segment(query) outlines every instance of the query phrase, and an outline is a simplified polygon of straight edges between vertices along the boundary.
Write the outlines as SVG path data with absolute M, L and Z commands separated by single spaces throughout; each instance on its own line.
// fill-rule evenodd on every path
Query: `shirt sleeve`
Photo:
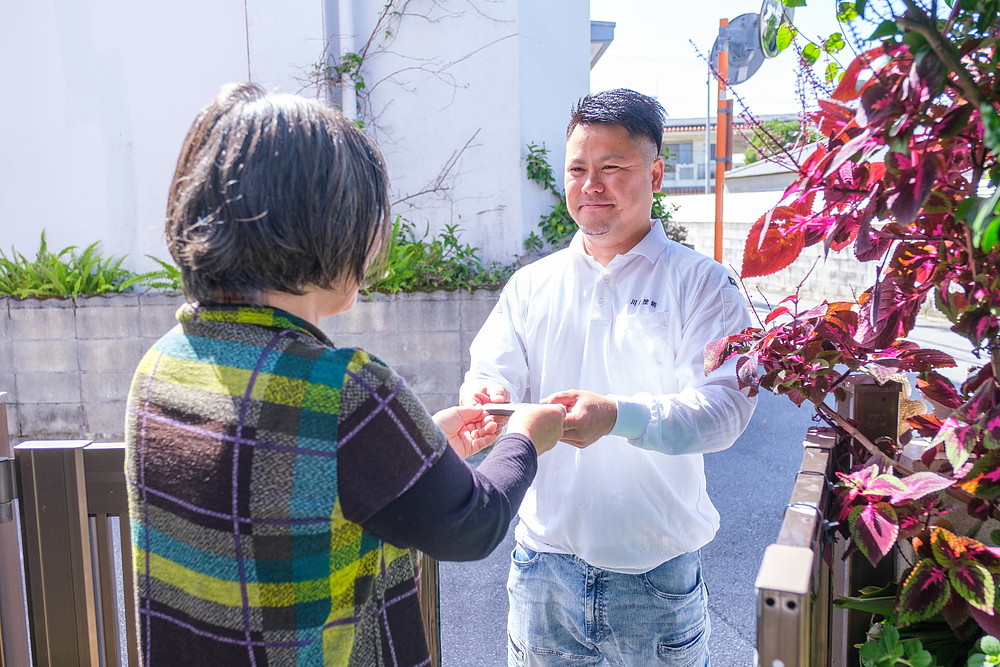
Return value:
M 523 313 L 517 304 L 517 273 L 502 291 L 496 304 L 470 346 L 471 362 L 460 391 L 462 397 L 487 382 L 495 382 L 507 388 L 514 403 L 521 400 L 527 391 L 529 374 L 527 352 L 523 330 Z
M 473 469 L 449 448 L 431 468 L 416 481 L 412 487 L 362 524 L 364 528 L 385 541 L 406 548 L 415 548 L 439 560 L 476 560 L 486 557 L 504 539 L 511 520 L 516 512 L 537 469 L 537 460 L 534 447 L 529 439 L 519 434 L 508 434 L 498 439 L 490 453 L 478 469 Z
M 399 375 L 386 365 L 361 350 L 355 350 L 347 368 L 339 395 L 339 415 L 337 449 L 338 496 L 344 517 L 356 523 L 362 523 L 410 488 L 450 447 L 429 413 Z M 309 411 L 304 409 L 300 421 L 300 432 L 309 432 Z
M 639 393 L 629 396 L 611 394 L 618 404 L 618 419 L 610 434 L 624 437 L 635 446 L 671 455 L 704 453 L 722 450 L 732 445 L 748 424 L 756 404 L 756 398 L 747 397 L 748 391 L 739 388 L 736 376 L 736 358 L 706 376 L 704 372 L 704 347 L 711 341 L 742 330 L 751 324 L 744 300 L 738 289 L 729 284 L 728 275 L 722 276 L 720 285 L 719 273 L 713 273 L 710 280 L 688 302 L 688 313 L 675 359 L 675 373 L 683 389 L 675 394 Z

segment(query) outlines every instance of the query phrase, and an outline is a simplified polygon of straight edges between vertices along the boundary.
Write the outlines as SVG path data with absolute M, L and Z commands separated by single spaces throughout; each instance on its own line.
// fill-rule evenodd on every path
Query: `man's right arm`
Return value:
M 525 343 L 522 310 L 518 304 L 516 283 L 513 277 L 501 293 L 497 303 L 470 346 L 471 363 L 460 390 L 460 403 L 464 405 L 492 402 L 505 402 L 521 400 L 528 385 L 527 347 Z

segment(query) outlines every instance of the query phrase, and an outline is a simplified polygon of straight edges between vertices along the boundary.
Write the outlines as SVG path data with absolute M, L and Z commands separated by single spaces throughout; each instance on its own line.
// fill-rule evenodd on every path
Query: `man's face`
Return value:
M 643 138 L 633 138 L 624 127 L 617 125 L 592 124 L 575 126 L 567 142 L 565 188 L 569 212 L 582 231 L 588 252 L 592 247 L 620 254 L 628 251 L 648 233 L 653 192 L 660 189 L 664 165 L 651 141 Z

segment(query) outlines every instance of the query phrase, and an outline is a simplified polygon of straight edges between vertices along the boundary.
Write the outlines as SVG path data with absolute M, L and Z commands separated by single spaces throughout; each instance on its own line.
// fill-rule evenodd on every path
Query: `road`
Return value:
M 751 667 L 755 637 L 755 610 L 754 581 L 765 547 L 774 541 L 801 459 L 801 443 L 812 420 L 809 408 L 798 409 L 789 400 L 763 392 L 750 425 L 730 450 L 705 456 L 709 491 L 723 519 L 716 539 L 702 551 L 706 582 L 709 587 L 713 630 L 711 639 L 713 667 Z M 505 588 L 512 539 L 511 534 L 488 559 L 474 563 L 440 563 L 442 658 L 443 667 L 506 667 L 505 619 L 507 611 Z

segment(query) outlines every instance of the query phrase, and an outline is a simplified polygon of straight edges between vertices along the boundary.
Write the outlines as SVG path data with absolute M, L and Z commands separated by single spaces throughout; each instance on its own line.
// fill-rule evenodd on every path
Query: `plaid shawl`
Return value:
M 126 427 L 128 487 L 142 658 L 145 665 L 308 665 L 407 666 L 429 664 L 416 593 L 416 554 L 383 542 L 359 525 L 411 486 L 448 446 L 424 407 L 392 370 L 360 349 L 338 349 L 317 329 L 290 314 L 267 308 L 185 305 L 177 312 L 180 324 L 158 341 L 139 363 L 130 392 Z

